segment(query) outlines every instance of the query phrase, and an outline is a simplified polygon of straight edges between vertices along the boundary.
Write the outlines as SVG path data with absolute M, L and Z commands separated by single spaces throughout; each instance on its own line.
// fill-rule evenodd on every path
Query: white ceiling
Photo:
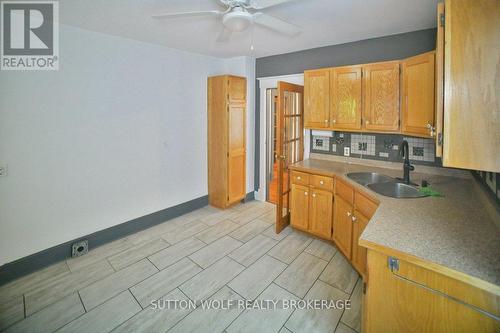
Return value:
M 226 44 L 216 43 L 215 39 L 223 25 L 217 18 L 180 18 L 173 20 L 160 20 L 151 18 L 151 15 L 167 12 L 222 9 L 216 0 L 60 0 L 60 19 L 62 23 L 90 30 L 162 45 L 178 49 L 219 57 L 230 57 L 248 55 L 259 57 L 342 43 L 436 27 L 436 7 L 439 0 L 296 0 L 289 3 L 267 9 L 264 12 L 296 24 L 303 28 L 303 32 L 298 36 L 291 38 L 258 26 L 252 30 L 234 34 L 230 42 Z M 253 35 L 254 52 L 250 50 Z

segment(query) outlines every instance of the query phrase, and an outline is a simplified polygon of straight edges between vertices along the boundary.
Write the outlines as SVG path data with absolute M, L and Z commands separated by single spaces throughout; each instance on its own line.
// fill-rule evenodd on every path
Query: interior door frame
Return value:
M 259 123 L 259 165 L 255 168 L 259 170 L 259 180 L 258 178 L 259 185 L 255 192 L 255 199 L 259 201 L 265 202 L 267 195 L 266 167 L 267 149 L 267 127 L 266 90 L 270 88 L 277 88 L 277 81 L 284 81 L 299 85 L 304 85 L 304 73 L 299 73 L 297 74 L 257 78 L 258 83 L 259 95 L 260 116 Z M 309 157 L 310 147 L 310 130 L 304 130 L 304 158 Z
M 289 173 L 285 181 L 288 183 L 286 187 L 287 191 L 286 193 L 283 192 L 284 186 L 284 172 L 286 168 L 286 163 L 294 163 L 303 160 L 304 156 L 304 85 L 298 85 L 283 81 L 278 81 L 278 96 L 276 108 L 277 112 L 276 141 L 276 151 L 278 164 L 277 183 L 277 196 L 275 229 L 276 233 L 280 233 L 290 222 L 290 212 L 289 212 L 291 192 L 290 178 Z M 285 117 L 299 117 L 295 114 L 288 114 L 286 115 L 282 112 L 285 104 L 285 91 L 300 93 L 302 94 L 301 102 L 302 102 L 300 118 L 301 117 L 299 135 L 296 139 L 284 140 L 286 132 L 280 132 L 286 125 Z M 297 160 L 289 162 L 283 148 L 285 144 L 292 144 L 293 141 L 299 144 L 299 156 Z M 286 206 L 287 212 L 283 217 L 283 212 Z M 286 195 L 287 200 L 286 205 L 283 200 Z

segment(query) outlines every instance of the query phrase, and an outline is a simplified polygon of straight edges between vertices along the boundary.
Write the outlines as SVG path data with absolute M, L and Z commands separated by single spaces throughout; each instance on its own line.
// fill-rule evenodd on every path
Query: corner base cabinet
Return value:
M 220 208 L 225 208 L 245 198 L 246 192 L 246 99 L 247 85 L 246 78 L 226 75 L 208 78 L 208 192 L 210 205 Z

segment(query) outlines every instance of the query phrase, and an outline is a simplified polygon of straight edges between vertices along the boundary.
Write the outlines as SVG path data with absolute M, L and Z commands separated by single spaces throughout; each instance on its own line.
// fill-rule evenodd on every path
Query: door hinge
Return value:
M 445 15 L 446 14 L 442 13 L 441 12 L 439 20 L 440 22 L 440 26 L 443 27 L 445 26 Z
M 363 294 L 366 294 L 367 285 L 366 282 L 363 282 Z
M 439 146 L 442 146 L 443 142 L 443 133 L 438 133 L 437 138 L 437 142 Z
M 388 267 L 391 271 L 392 272 L 398 271 L 399 269 L 399 259 L 389 256 L 388 259 Z

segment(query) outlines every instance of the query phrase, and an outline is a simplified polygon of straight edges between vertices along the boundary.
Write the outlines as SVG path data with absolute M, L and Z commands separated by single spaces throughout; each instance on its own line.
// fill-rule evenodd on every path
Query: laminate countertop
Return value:
M 354 187 L 378 200 L 380 204 L 361 236 L 360 240 L 369 242 L 437 264 L 499 286 L 500 282 L 500 230 L 495 222 L 498 217 L 497 212 L 473 177 L 462 178 L 415 172 L 411 172 L 411 180 L 418 184 L 424 179 L 428 181 L 431 187 L 444 195 L 444 197 L 429 197 L 410 199 L 400 199 L 383 196 L 347 178 L 346 174 L 352 172 L 376 172 L 393 177 L 402 177 L 402 170 L 393 169 L 342 162 L 313 159 L 308 159 L 289 166 L 293 170 L 311 172 L 340 178 Z

